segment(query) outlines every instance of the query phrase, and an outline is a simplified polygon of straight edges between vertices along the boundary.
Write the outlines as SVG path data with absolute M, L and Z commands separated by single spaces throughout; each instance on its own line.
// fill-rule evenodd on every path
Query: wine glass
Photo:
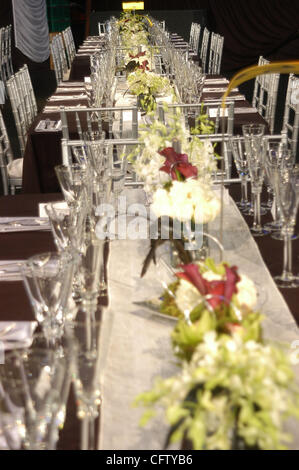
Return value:
M 90 239 L 86 243 L 86 249 L 81 255 L 78 267 L 79 286 L 83 310 L 88 313 L 91 314 L 95 312 L 97 308 L 97 303 L 101 288 L 101 280 L 104 270 L 103 260 L 104 258 L 104 245 L 105 241 L 99 239 L 92 235 Z
M 243 125 L 242 127 L 245 143 L 245 147 L 248 161 L 249 171 L 251 179 L 251 185 L 254 202 L 254 220 L 251 229 L 253 236 L 260 237 L 268 234 L 268 232 L 264 230 L 261 224 L 261 207 L 260 203 L 261 195 L 265 172 L 265 144 L 263 139 L 264 129 L 264 125 L 251 125 Z
M 272 177 L 275 195 L 280 212 L 282 223 L 283 224 L 282 231 L 284 238 L 283 273 L 279 276 L 275 276 L 274 278 L 278 286 L 282 288 L 293 288 L 299 286 L 299 276 L 295 276 L 292 271 L 292 238 L 299 201 L 299 172 L 293 168 L 272 168 Z
M 114 205 L 116 206 L 120 195 L 124 188 L 126 175 L 127 171 L 127 158 L 123 157 L 122 161 L 118 161 L 112 162 L 111 171 L 112 188 L 112 192 L 114 200 Z
M 64 196 L 67 203 L 71 210 L 80 210 L 80 206 L 87 193 L 87 189 L 89 185 L 90 177 L 88 169 L 86 166 L 76 163 L 68 166 L 60 165 L 55 167 L 55 171 Z
M 59 357 L 54 349 L 45 348 L 37 344 L 29 348 L 21 349 L 14 349 L 6 352 L 4 365 L 0 365 L 0 380 L 4 390 L 0 397 L 1 408 L 6 414 L 11 416 L 10 427 L 3 428 L 7 443 L 12 448 L 17 445 L 26 450 L 44 450 L 52 447 L 53 441 L 52 437 L 53 429 L 53 423 L 56 419 L 57 413 L 61 406 L 61 394 L 66 370 L 64 357 Z
M 74 273 L 78 259 L 75 255 L 65 251 L 61 253 L 45 253 L 33 256 L 23 263 L 21 270 L 23 281 L 37 320 L 42 326 L 44 334 L 50 344 L 55 344 L 56 341 L 62 338 L 64 323 L 69 313 L 69 303 Z
M 68 323 L 66 330 L 66 337 L 69 344 L 69 350 L 73 360 L 73 381 L 77 402 L 77 416 L 82 422 L 82 428 L 83 432 L 82 445 L 83 449 L 94 450 L 94 426 L 95 420 L 99 415 L 99 409 L 102 399 L 101 394 L 100 371 L 102 362 L 100 352 L 100 342 L 101 320 L 95 319 L 95 315 L 90 315 L 80 311 L 75 322 Z
M 248 210 L 250 203 L 248 199 L 248 195 L 247 186 L 249 174 L 249 169 L 247 156 L 245 144 L 244 140 L 238 136 L 233 138 L 230 138 L 229 143 L 233 156 L 235 163 L 241 182 L 241 201 L 237 202 L 236 204 L 240 209 L 244 213 L 248 212 Z

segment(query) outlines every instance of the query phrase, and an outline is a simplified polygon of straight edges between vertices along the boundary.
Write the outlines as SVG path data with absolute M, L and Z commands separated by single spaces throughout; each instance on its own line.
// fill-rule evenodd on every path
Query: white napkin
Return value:
M 69 95 L 57 96 L 53 96 L 50 98 L 49 98 L 48 102 L 61 101 L 78 100 L 87 99 L 87 97 L 85 93 L 82 93 L 78 95 Z
M 234 110 L 235 114 L 241 114 L 254 113 L 258 113 L 257 108 L 253 107 L 242 107 L 240 108 L 235 108 Z
M 22 322 L 18 321 L 14 322 L 10 321 L 0 321 L 0 350 L 5 351 L 17 348 L 30 347 L 32 343 L 33 335 L 37 327 L 37 322 L 33 321 L 34 322 L 26 321 Z M 1 361 L 1 354 L 0 359 Z
M 48 218 L 48 216 L 45 210 L 45 206 L 49 203 L 39 203 L 39 217 L 42 218 Z M 59 201 L 55 202 L 55 207 L 58 209 L 67 209 L 68 207 L 66 201 L 61 200 L 63 201 Z
M 20 232 L 27 231 L 31 231 L 50 230 L 50 224 L 46 221 L 39 217 L 0 217 L 0 233 Z

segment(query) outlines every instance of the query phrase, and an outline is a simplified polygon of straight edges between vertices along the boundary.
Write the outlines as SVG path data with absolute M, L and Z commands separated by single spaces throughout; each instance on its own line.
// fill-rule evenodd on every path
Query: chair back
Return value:
M 223 50 L 224 41 L 224 37 L 220 35 L 213 32 L 211 34 L 211 40 L 210 47 L 209 58 L 207 66 L 207 73 L 210 74 L 215 75 L 215 74 L 219 75 L 221 70 L 221 66 Z
M 275 116 L 278 92 L 279 80 L 279 74 L 264 74 L 256 77 L 255 81 L 252 104 L 264 118 L 268 122 L 270 129 L 271 135 L 274 132 Z M 258 65 L 265 65 L 270 63 L 269 61 L 261 56 L 259 59 Z
M 11 147 L 4 120 L 0 110 L 0 168 L 3 186 L 4 195 L 14 194 L 16 187 L 22 187 L 22 178 L 10 178 L 8 171 L 8 165 L 13 163 L 13 153 Z
M 202 69 L 203 73 L 207 73 L 207 60 L 209 43 L 210 35 L 210 31 L 205 27 L 204 29 L 201 46 L 200 51 L 200 56 Z

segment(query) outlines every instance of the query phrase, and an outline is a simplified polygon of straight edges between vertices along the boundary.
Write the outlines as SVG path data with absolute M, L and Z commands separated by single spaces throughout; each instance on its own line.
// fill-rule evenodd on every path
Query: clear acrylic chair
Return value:
M 31 80 L 28 67 L 26 64 L 15 74 L 17 86 L 18 87 L 19 95 L 22 96 L 22 100 L 24 104 L 28 126 L 29 127 L 35 118 L 37 114 L 37 106 L 36 99 Z
M 192 23 L 191 26 L 190 33 L 189 46 L 190 48 L 196 56 L 198 53 L 199 48 L 199 44 L 201 29 L 201 25 L 197 23 Z
M 184 119 L 184 123 L 189 132 L 203 140 L 207 139 L 214 143 L 221 144 L 222 142 L 227 143 L 230 137 L 232 137 L 234 129 L 234 101 L 227 101 L 226 106 L 226 110 L 224 123 L 224 127 L 222 129 L 222 114 L 221 103 L 218 101 L 211 101 L 207 102 L 190 104 L 174 104 L 168 105 L 168 110 L 166 113 L 162 106 L 158 106 L 158 110 L 159 120 L 167 124 L 167 120 L 171 118 L 171 114 L 181 115 Z M 211 134 L 196 134 L 192 128 L 196 119 L 203 112 L 214 119 L 214 132 Z M 232 156 L 231 151 L 228 145 L 223 145 L 224 174 L 223 175 L 225 182 L 235 182 L 231 180 L 232 160 Z M 220 182 L 222 172 L 218 169 L 214 176 L 215 182 Z
M 1 111 L 0 112 L 0 164 L 1 174 L 3 186 L 4 195 L 15 194 L 15 190 L 22 187 L 22 178 L 23 158 L 15 159 L 13 158 L 13 154 L 10 143 L 6 128 Z
M 219 75 L 221 70 L 221 66 L 223 50 L 224 41 L 224 37 L 220 35 L 213 32 L 211 34 L 210 48 L 209 57 L 207 65 L 207 73 L 209 74 L 216 75 L 214 74 Z
M 297 161 L 298 159 L 299 148 L 298 144 L 299 122 L 299 78 L 294 76 L 293 74 L 290 74 L 289 78 L 287 91 L 285 105 L 284 117 L 283 122 L 282 133 L 285 135 L 292 150 L 297 157 Z
M 22 68 L 7 81 L 7 87 L 8 95 L 10 100 L 18 136 L 21 154 L 22 156 L 24 153 L 29 128 L 37 114 L 37 108 L 36 101 L 30 77 L 27 65 Z
M 62 32 L 63 38 L 68 64 L 68 68 L 70 69 L 76 54 L 76 50 L 73 36 L 72 31 L 70 27 L 68 27 Z
M 252 104 L 264 118 L 268 122 L 270 129 L 272 135 L 274 131 L 275 115 L 277 100 L 279 82 L 280 74 L 264 74 L 256 77 L 255 81 L 253 97 Z M 271 63 L 260 55 L 258 65 L 265 65 Z
M 68 79 L 69 75 L 68 63 L 65 49 L 62 36 L 60 33 L 54 36 L 50 44 L 50 49 L 54 67 L 55 74 L 57 85 L 61 82 Z
M 1 78 L 4 83 L 13 75 L 13 71 L 11 51 L 11 34 L 12 26 L 10 25 L 0 29 L 0 67 L 1 73 L 0 71 Z
M 107 138 L 111 139 L 115 138 L 124 140 L 137 139 L 138 135 L 138 113 L 137 106 L 123 106 L 125 107 L 79 108 L 71 108 L 61 107 L 60 111 L 62 126 L 63 139 L 70 140 L 70 128 L 72 122 L 72 135 L 76 135 L 76 137 L 84 141 L 84 132 L 95 133 L 93 132 L 101 133 L 105 131 Z M 75 123 L 75 132 L 74 127 L 73 123 Z M 67 156 L 63 156 L 66 160 Z
M 199 53 L 200 52 L 201 65 L 203 73 L 207 73 L 207 61 L 209 42 L 210 36 L 210 32 L 205 26 L 204 30 L 201 45 Z

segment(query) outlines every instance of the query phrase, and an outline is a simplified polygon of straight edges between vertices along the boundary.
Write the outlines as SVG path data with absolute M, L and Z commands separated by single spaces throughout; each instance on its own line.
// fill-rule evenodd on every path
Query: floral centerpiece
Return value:
M 152 390 L 141 394 L 136 400 L 135 404 L 145 406 L 147 409 L 140 424 L 145 425 L 150 418 L 154 416 L 156 406 L 165 408 L 166 418 L 171 427 L 167 444 L 188 440 L 194 450 L 262 449 L 269 450 L 285 449 L 291 437 L 283 431 L 284 422 L 291 415 L 299 419 L 299 391 L 295 384 L 290 359 L 281 348 L 270 344 L 265 344 L 262 338 L 261 315 L 253 310 L 256 303 L 256 290 L 251 280 L 244 275 L 240 276 L 236 267 L 223 263 L 217 265 L 210 259 L 204 263 L 182 266 L 182 271 L 177 274 L 178 280 L 169 286 L 163 295 L 162 312 L 178 316 L 180 318 L 172 334 L 174 353 L 180 360 L 180 371 L 175 375 L 165 380 L 157 379 Z
M 146 70 L 146 66 L 142 67 L 129 74 L 127 78 L 128 86 L 128 90 L 139 98 L 140 104 L 143 110 L 147 112 L 152 112 L 156 107 L 156 98 L 159 94 L 172 95 L 174 96 L 174 91 L 167 77 L 163 77 L 153 72 Z
M 164 184 L 162 188 L 158 188 L 153 195 L 153 201 L 151 205 L 151 211 L 160 221 L 160 231 L 162 230 L 163 222 L 161 218 L 165 217 L 172 220 L 170 238 L 178 251 L 177 254 L 181 261 L 191 261 L 192 257 L 190 253 L 187 255 L 183 249 L 185 242 L 189 242 L 194 239 L 196 241 L 194 248 L 197 252 L 201 246 L 197 246 L 196 230 L 200 229 L 203 234 L 203 226 L 209 222 L 213 221 L 220 211 L 221 206 L 220 201 L 206 181 L 198 178 L 198 168 L 190 163 L 186 154 L 181 154 L 176 152 L 173 147 L 169 147 L 158 153 L 164 158 L 164 163 L 160 170 L 163 179 L 167 175 L 168 179 Z M 164 241 L 162 236 L 159 236 L 157 240 L 151 240 L 151 248 L 145 260 L 142 271 L 142 275 L 144 275 L 151 260 L 155 261 L 155 252 L 157 247 Z M 174 229 L 175 221 L 182 223 L 187 223 L 190 227 L 182 233 L 187 233 L 187 239 L 184 238 L 178 239 Z M 183 253 L 188 258 L 181 258 L 179 253 Z
M 174 443 L 187 439 L 195 450 L 235 450 L 240 449 L 281 450 L 286 449 L 286 444 L 292 440 L 291 436 L 283 431 L 283 425 L 289 416 L 299 417 L 299 394 L 294 382 L 294 376 L 290 361 L 283 351 L 273 346 L 251 341 L 244 342 L 237 334 L 230 336 L 218 336 L 212 331 L 205 334 L 202 341 L 196 347 L 190 361 L 184 361 L 178 374 L 165 380 L 157 380 L 152 391 L 140 395 L 135 402 L 149 408 L 142 420 L 143 425 L 155 414 L 154 407 L 157 403 L 165 408 L 167 420 L 171 427 L 169 442 Z

